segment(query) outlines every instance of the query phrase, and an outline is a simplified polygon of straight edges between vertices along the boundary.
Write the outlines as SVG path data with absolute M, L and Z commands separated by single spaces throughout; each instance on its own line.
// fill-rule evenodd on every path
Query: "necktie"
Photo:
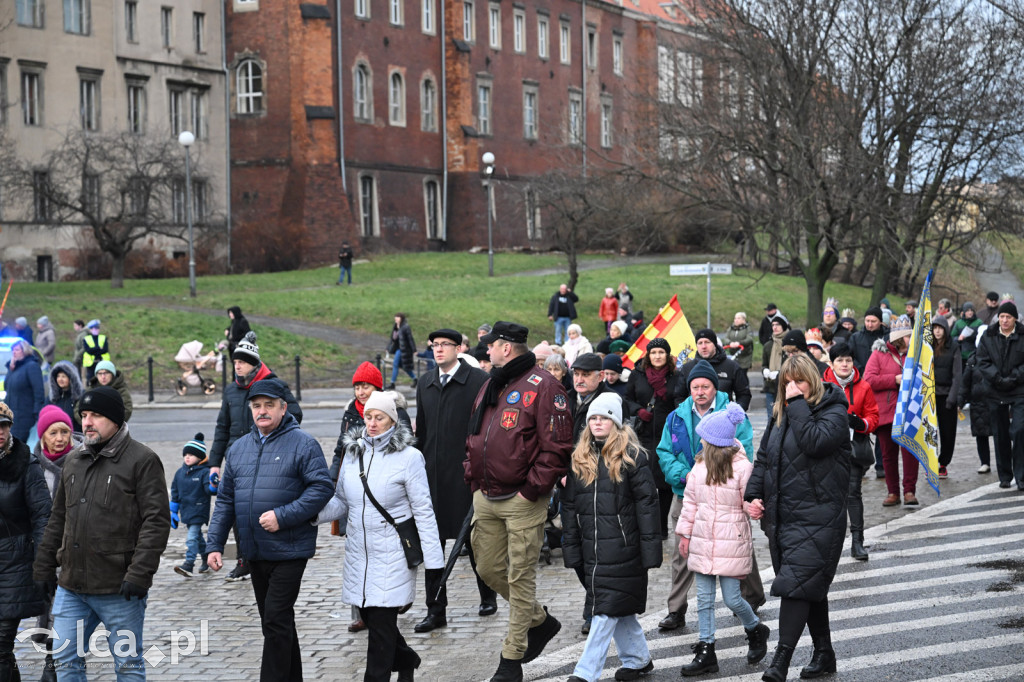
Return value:
M 445 386 L 450 378 L 450 375 L 445 374 L 440 377 L 440 380 L 442 388 Z

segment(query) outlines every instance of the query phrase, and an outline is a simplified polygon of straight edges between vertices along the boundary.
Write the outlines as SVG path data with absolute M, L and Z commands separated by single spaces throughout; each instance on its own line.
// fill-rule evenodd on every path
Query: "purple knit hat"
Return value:
M 734 402 L 729 402 L 725 410 L 714 412 L 700 421 L 695 429 L 698 436 L 711 445 L 722 447 L 728 447 L 734 445 L 737 426 L 746 419 L 746 414 L 742 407 Z

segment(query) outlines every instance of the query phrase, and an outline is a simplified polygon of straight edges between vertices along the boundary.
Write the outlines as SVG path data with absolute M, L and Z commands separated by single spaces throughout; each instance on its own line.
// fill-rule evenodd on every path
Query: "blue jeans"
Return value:
M 187 526 L 188 530 L 187 540 L 186 563 L 193 564 L 198 556 L 201 560 L 205 560 L 206 550 L 206 540 L 202 531 L 202 524 L 192 524 Z
M 399 371 L 401 367 L 402 353 L 400 349 L 395 351 L 393 358 L 393 369 L 391 379 L 391 383 L 394 384 L 397 380 Z M 414 381 L 416 378 L 414 372 L 407 371 L 407 373 Z
M 54 633 L 53 655 L 60 682 L 87 682 L 84 657 L 91 635 L 101 622 L 109 633 L 108 639 L 118 682 L 146 680 L 144 654 L 146 650 L 143 643 L 143 629 L 147 598 L 126 600 L 121 594 L 82 594 L 58 586 L 53 603 Z M 81 641 L 83 651 L 77 650 Z
M 736 578 L 695 573 L 697 589 L 699 641 L 713 643 L 715 639 L 715 629 L 716 579 L 721 585 L 723 600 L 727 607 L 738 616 L 746 630 L 751 630 L 761 622 L 748 603 L 742 597 L 740 587 L 740 580 Z
M 613 617 L 596 613 L 592 618 L 590 631 L 582 655 L 572 674 L 590 682 L 600 679 L 605 663 L 610 643 L 614 639 L 620 660 L 624 668 L 641 669 L 652 660 L 643 629 L 640 625 L 636 615 Z
M 555 345 L 561 345 L 563 342 L 568 340 L 567 330 L 572 321 L 570 317 L 557 317 L 554 321 L 554 335 Z
M 340 270 L 338 284 L 341 284 L 344 280 L 347 273 L 347 283 L 350 285 L 352 282 L 352 270 L 351 266 L 349 267 L 339 266 Z

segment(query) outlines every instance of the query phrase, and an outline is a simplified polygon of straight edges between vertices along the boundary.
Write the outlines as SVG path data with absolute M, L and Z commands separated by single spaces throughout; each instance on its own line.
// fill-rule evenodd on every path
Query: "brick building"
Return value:
M 677 2 L 644 0 L 327 0 L 325 4 L 297 4 L 275 0 L 228 0 L 226 23 L 227 63 L 230 72 L 233 248 L 235 267 L 257 269 L 332 261 L 335 247 L 345 238 L 364 250 L 464 249 L 486 245 L 486 196 L 480 178 L 481 155 L 489 151 L 496 156 L 494 189 L 495 247 L 550 246 L 530 182 L 552 169 L 577 169 L 606 160 L 640 161 L 657 136 L 655 103 L 659 82 L 659 44 L 678 43 L 692 19 Z

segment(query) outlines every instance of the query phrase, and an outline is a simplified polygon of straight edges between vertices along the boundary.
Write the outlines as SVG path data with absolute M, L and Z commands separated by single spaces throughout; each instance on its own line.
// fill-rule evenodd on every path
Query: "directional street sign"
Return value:
M 710 266 L 710 274 L 717 275 L 732 275 L 732 264 L 674 264 L 670 266 L 670 276 L 683 276 L 708 275 L 708 269 Z

